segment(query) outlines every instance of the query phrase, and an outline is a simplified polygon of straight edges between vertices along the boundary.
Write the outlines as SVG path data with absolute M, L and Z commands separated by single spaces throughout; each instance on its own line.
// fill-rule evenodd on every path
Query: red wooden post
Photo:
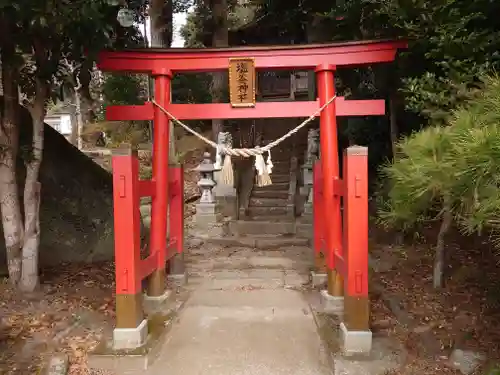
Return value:
M 325 218 L 323 194 L 323 182 L 321 160 L 315 162 L 313 169 L 313 222 L 314 240 L 315 264 L 316 272 L 321 273 L 326 273 L 324 258 L 325 236 Z
M 184 189 L 183 166 L 169 166 L 170 180 L 170 196 L 169 209 L 170 231 L 170 237 L 168 258 L 172 257 L 177 253 L 179 254 L 183 252 L 184 246 Z
M 155 106 L 153 128 L 153 160 L 152 177 L 155 182 L 155 193 L 152 199 L 150 250 L 151 254 L 156 252 L 158 255 L 158 268 L 149 276 L 148 296 L 154 297 L 158 297 L 163 295 L 165 291 L 166 279 L 165 266 L 166 268 L 167 236 L 167 217 L 169 178 L 168 168 L 169 150 L 169 121 L 168 116 L 161 111 L 158 107 Z M 158 72 L 154 72 L 155 78 L 155 101 L 167 109 L 170 102 L 170 89 L 171 71 L 163 70 Z
M 344 304 L 345 308 L 344 323 L 348 330 L 359 331 L 369 331 L 368 268 L 368 151 L 366 147 L 353 146 L 348 148 L 345 152 L 345 175 L 344 179 L 346 188 L 344 216 L 345 266 L 345 291 Z
M 137 152 L 129 146 L 114 151 L 112 159 L 113 180 L 115 250 L 116 296 L 116 328 L 137 328 L 143 320 L 140 263 L 140 220 L 138 183 L 139 165 L 137 157 Z
M 336 114 L 335 100 L 323 110 L 320 116 L 320 151 L 322 162 L 323 188 L 324 210 L 329 213 L 325 217 L 325 232 L 326 246 L 325 253 L 328 270 L 328 291 L 330 295 L 337 296 L 342 296 L 341 280 L 338 273 L 335 270 L 335 253 L 341 254 L 342 238 L 341 227 L 340 196 L 336 190 L 336 182 L 339 178 L 339 171 L 338 148 Z M 327 102 L 335 95 L 334 78 L 335 65 L 321 65 L 316 68 L 319 100 L 321 106 Z

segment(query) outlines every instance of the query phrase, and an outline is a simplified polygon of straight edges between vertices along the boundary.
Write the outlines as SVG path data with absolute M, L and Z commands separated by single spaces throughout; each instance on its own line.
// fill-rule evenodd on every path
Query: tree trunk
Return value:
M 31 292 L 35 290 L 39 284 L 38 269 L 38 259 L 40 239 L 40 224 L 39 220 L 40 192 L 41 186 L 39 182 L 39 172 L 42 160 L 44 137 L 44 121 L 48 88 L 46 83 L 38 78 L 36 80 L 36 92 L 32 110 L 33 122 L 32 156 L 26 163 L 26 177 L 24 191 L 24 202 L 25 224 L 24 239 L 22 253 L 22 273 L 20 285 L 20 289 L 24 291 Z M 80 136 L 79 143 L 82 141 Z
M 11 283 L 16 286 L 20 282 L 21 274 L 23 230 L 22 221 L 16 176 L 16 164 L 19 141 L 18 115 L 19 97 L 17 82 L 17 69 L 11 60 L 15 54 L 15 50 L 12 44 L 3 42 L 1 58 L 2 64 L 2 77 L 4 101 L 2 124 L 0 131 L 0 147 L 2 148 L 0 168 L 0 191 L 1 197 L 0 204 L 6 249 L 9 277 Z
M 94 100 L 91 95 L 90 90 L 90 83 L 91 85 L 93 67 L 92 62 L 87 59 L 82 65 L 77 78 L 80 88 L 77 94 L 79 97 L 81 109 L 81 122 L 82 126 L 89 123 L 93 122 L 96 118 L 94 104 Z
M 396 93 L 391 93 L 389 99 L 389 103 L 390 119 L 389 117 L 390 125 L 391 147 L 393 156 L 393 160 L 395 160 L 397 156 L 397 145 L 399 137 L 399 130 L 397 122 L 397 116 Z
M 213 24 L 212 47 L 227 47 L 229 35 L 228 28 L 228 22 L 227 18 L 228 6 L 227 0 L 213 0 L 211 3 L 211 8 Z M 224 91 L 227 86 L 225 80 L 225 76 L 223 72 L 212 73 L 212 85 L 211 87 L 212 103 L 218 103 L 222 102 L 224 95 Z M 214 119 L 212 122 L 212 132 L 213 140 L 217 142 L 218 133 L 223 131 L 224 121 L 221 119 Z
M 212 74 L 212 78 L 211 93 L 213 103 L 218 103 L 222 102 L 222 94 L 225 86 L 224 83 L 224 74 L 218 72 Z M 212 119 L 212 130 L 213 140 L 217 143 L 218 134 L 223 131 L 224 123 L 224 119 Z
M 443 214 L 442 220 L 439 232 L 437 238 L 435 253 L 434 265 L 433 272 L 433 285 L 435 289 L 443 288 L 444 284 L 444 280 L 443 273 L 444 275 L 445 252 L 445 237 L 451 227 L 453 220 L 453 216 L 451 204 L 449 198 L 445 197 L 444 201 Z
M 81 88 L 82 88 L 81 84 L 79 84 L 77 89 L 75 89 L 75 104 L 76 110 L 77 142 L 77 146 L 79 150 L 82 150 L 83 146 L 83 140 L 82 136 L 83 132 L 83 126 L 84 122 L 82 114 L 81 95 Z
M 76 101 L 76 92 L 73 91 L 73 93 L 71 99 L 71 103 L 72 105 L 70 106 L 71 110 L 71 130 L 70 143 L 76 147 L 77 147 L 78 143 L 78 121 L 76 109 L 74 104 Z
M 377 85 L 385 88 L 385 95 L 388 97 L 389 111 L 390 137 L 393 160 L 397 159 L 398 147 L 397 145 L 399 140 L 400 132 L 397 119 L 398 108 L 401 108 L 403 103 L 403 99 L 399 92 L 399 88 L 401 83 L 399 75 L 398 65 L 394 62 L 382 68 L 381 74 L 375 74 L 375 81 L 377 81 L 377 75 L 382 78 L 382 82 L 375 82 Z
M 151 46 L 154 48 L 169 48 L 171 45 L 173 37 L 173 5 L 172 0 L 152 0 L 150 6 L 149 13 L 151 25 Z

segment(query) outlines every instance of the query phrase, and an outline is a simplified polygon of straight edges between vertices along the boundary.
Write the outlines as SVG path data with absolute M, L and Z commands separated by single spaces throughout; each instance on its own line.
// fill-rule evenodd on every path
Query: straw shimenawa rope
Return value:
M 272 170 L 272 164 L 270 150 L 289 138 L 310 123 L 315 118 L 338 97 L 336 95 L 331 98 L 310 116 L 297 126 L 276 140 L 262 147 L 246 148 L 233 148 L 218 144 L 200 134 L 176 118 L 167 110 L 153 99 L 151 102 L 156 106 L 174 122 L 179 125 L 187 131 L 218 151 L 224 153 L 226 156 L 223 167 L 223 180 L 228 181 L 232 181 L 232 165 L 230 159 L 228 160 L 228 156 L 255 157 L 255 167 L 257 171 L 257 180 L 258 186 L 265 186 L 271 184 L 272 182 L 269 176 Z M 267 166 L 262 154 L 268 152 Z

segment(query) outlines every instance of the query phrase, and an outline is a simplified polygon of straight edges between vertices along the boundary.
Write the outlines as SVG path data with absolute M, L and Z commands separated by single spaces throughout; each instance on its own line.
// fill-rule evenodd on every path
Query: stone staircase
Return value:
M 254 220 L 260 220 L 263 218 L 269 219 L 270 216 L 276 220 L 282 220 L 293 217 L 293 202 L 290 201 L 292 192 L 290 170 L 291 164 L 290 160 L 277 161 L 277 165 L 273 170 L 271 177 L 273 184 L 263 187 L 254 186 L 250 196 L 249 206 L 245 216 Z
M 308 246 L 312 235 L 312 226 L 309 222 L 302 223 L 296 214 L 302 210 L 297 206 L 301 204 L 299 197 L 299 183 L 302 164 L 307 147 L 307 130 L 304 129 L 272 150 L 273 172 L 271 176 L 272 184 L 264 187 L 253 186 L 247 210 L 241 207 L 238 220 L 233 220 L 228 223 L 228 236 L 224 239 L 232 244 L 263 249 L 268 249 L 286 246 Z M 279 120 L 273 119 L 271 123 L 264 127 L 262 144 L 267 144 L 283 135 L 288 129 L 296 125 L 293 120 Z

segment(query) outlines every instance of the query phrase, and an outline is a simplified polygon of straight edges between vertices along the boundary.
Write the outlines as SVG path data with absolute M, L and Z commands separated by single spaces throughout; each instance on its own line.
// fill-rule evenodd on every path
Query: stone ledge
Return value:
M 143 346 L 146 341 L 148 334 L 148 327 L 147 320 L 143 319 L 137 328 L 115 328 L 113 332 L 113 348 L 117 350 L 124 349 L 133 349 L 138 347 Z
M 185 286 L 188 282 L 188 274 L 187 269 L 184 273 L 178 274 L 171 274 L 167 275 L 167 279 L 170 283 L 176 287 L 180 287 Z
M 310 273 L 310 277 L 311 283 L 314 288 L 323 287 L 327 284 L 327 274 L 325 273 L 318 273 L 314 271 L 311 271 Z
M 299 238 L 306 238 L 310 240 L 312 240 L 314 237 L 313 225 L 312 224 L 304 223 L 297 223 L 296 229 L 296 233 Z
M 384 375 L 388 373 L 396 372 L 404 366 L 406 362 L 407 352 L 399 341 L 386 336 L 378 335 L 374 334 L 372 343 L 371 352 L 367 355 L 357 355 L 345 356 L 342 350 L 341 343 L 340 320 L 338 316 L 326 314 L 318 310 L 318 306 L 313 302 L 311 305 L 314 319 L 316 324 L 326 352 L 330 354 L 328 357 L 328 363 L 331 368 L 332 375 Z
M 241 220 L 229 222 L 230 233 L 237 237 L 241 232 L 241 234 L 252 235 L 273 234 L 278 236 L 281 235 L 293 235 L 295 232 L 295 223 L 290 221 L 291 222 L 281 221 L 279 222 L 267 221 Z
M 338 297 L 329 295 L 327 290 L 321 290 L 320 294 L 321 302 L 321 307 L 324 313 L 331 314 L 339 315 L 339 316 L 343 315 L 344 309 L 344 297 Z
M 147 322 L 148 336 L 144 345 L 135 349 L 117 349 L 113 348 L 112 340 L 108 338 L 101 341 L 94 351 L 88 355 L 88 366 L 93 369 L 112 371 L 117 373 L 121 373 L 137 371 L 138 372 L 150 368 L 153 363 L 157 358 L 162 346 L 165 341 L 165 336 L 172 325 L 174 314 L 162 315 L 158 314 L 149 318 Z
M 166 289 L 163 295 L 159 296 L 149 296 L 146 294 L 144 294 L 143 299 L 143 305 L 144 311 L 147 315 L 153 314 L 165 309 L 170 304 L 174 302 L 175 298 L 175 292 L 170 289 Z
M 362 331 L 356 331 L 348 330 L 343 321 L 340 325 L 340 342 L 342 354 L 346 356 L 370 355 L 372 347 L 372 333 L 370 330 Z
M 271 237 L 247 236 L 230 236 L 226 237 L 204 236 L 200 236 L 199 238 L 209 243 L 217 245 L 229 247 L 233 246 L 240 247 L 245 247 L 263 249 L 269 249 L 294 246 L 309 246 L 309 240 L 304 238 L 288 237 L 283 236 L 281 239 L 279 236 Z
M 405 365 L 407 353 L 401 344 L 390 338 L 381 336 L 373 338 L 373 344 L 369 355 L 355 356 L 346 356 L 341 352 L 335 353 L 333 359 L 334 375 L 344 375 L 348 374 L 363 375 L 384 375 L 390 373 L 399 373 L 399 370 Z

